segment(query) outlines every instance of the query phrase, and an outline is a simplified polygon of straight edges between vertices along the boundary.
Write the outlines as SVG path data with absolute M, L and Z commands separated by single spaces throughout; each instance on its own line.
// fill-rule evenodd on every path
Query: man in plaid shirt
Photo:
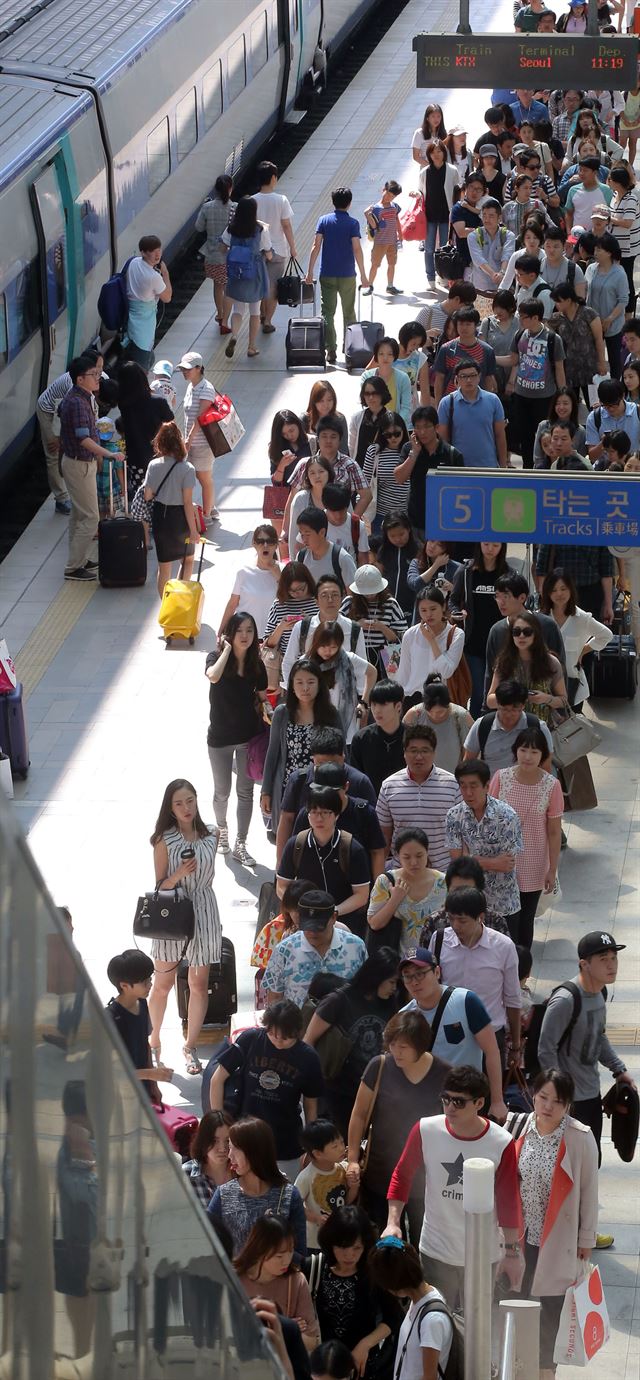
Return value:
M 553 137 L 558 139 L 566 146 L 574 116 L 582 101 L 584 92 L 575 89 L 570 89 L 563 92 L 562 99 L 563 111 L 553 119 L 552 124 Z

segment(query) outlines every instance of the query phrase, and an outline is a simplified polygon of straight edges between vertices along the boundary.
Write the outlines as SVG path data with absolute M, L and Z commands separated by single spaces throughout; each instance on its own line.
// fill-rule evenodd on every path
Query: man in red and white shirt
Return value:
M 466 1159 L 480 1157 L 491 1160 L 496 1168 L 492 1263 L 500 1261 L 512 1287 L 517 1289 L 522 1277 L 523 1261 L 520 1247 L 521 1223 L 515 1144 L 508 1132 L 482 1115 L 482 1109 L 489 1096 L 489 1084 L 484 1074 L 468 1066 L 461 1066 L 450 1070 L 442 1097 L 445 1115 L 423 1118 L 414 1125 L 391 1178 L 388 1193 L 388 1222 L 384 1235 L 401 1236 L 400 1220 L 417 1170 L 425 1169 L 425 1211 L 420 1241 L 420 1252 L 424 1275 L 445 1297 L 450 1307 L 456 1308 L 464 1303 L 465 1220 L 463 1206 L 463 1166 Z M 506 1253 L 503 1260 L 500 1228 L 504 1235 Z

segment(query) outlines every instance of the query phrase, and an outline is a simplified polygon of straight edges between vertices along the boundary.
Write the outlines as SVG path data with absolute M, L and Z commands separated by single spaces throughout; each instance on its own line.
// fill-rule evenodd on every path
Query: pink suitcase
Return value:
M 158 1115 L 160 1122 L 169 1138 L 174 1149 L 185 1158 L 189 1157 L 191 1140 L 198 1127 L 198 1119 L 191 1113 L 186 1112 L 178 1107 L 154 1103 L 154 1109 Z

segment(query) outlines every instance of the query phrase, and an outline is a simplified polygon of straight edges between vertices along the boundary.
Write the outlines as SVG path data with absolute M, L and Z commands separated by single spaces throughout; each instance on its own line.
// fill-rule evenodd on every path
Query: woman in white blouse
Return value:
M 602 651 L 613 638 L 612 630 L 594 618 L 592 614 L 578 607 L 576 589 L 573 578 L 560 568 L 556 568 L 545 577 L 541 594 L 540 611 L 553 617 L 561 631 L 566 653 L 567 685 L 571 705 L 576 710 L 589 698 L 589 685 L 580 661 L 584 652 Z
M 396 679 L 402 686 L 407 696 L 420 692 L 428 675 L 433 672 L 438 672 L 445 683 L 454 673 L 462 658 L 464 647 L 464 632 L 447 621 L 445 606 L 445 597 L 439 588 L 431 585 L 417 602 L 418 621 L 403 635 L 400 659 Z

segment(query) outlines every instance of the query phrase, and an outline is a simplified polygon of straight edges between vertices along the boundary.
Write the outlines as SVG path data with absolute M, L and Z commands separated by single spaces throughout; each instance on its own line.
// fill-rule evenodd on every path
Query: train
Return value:
M 35 404 L 40 393 L 98 333 L 97 299 L 101 285 L 134 252 L 141 234 L 158 234 L 169 264 L 186 242 L 199 208 L 219 172 L 238 175 L 294 110 L 297 101 L 379 0 L 211 0 L 107 0 L 84 9 L 73 0 L 0 0 L 0 461 L 0 482 L 13 472 L 35 436 Z

